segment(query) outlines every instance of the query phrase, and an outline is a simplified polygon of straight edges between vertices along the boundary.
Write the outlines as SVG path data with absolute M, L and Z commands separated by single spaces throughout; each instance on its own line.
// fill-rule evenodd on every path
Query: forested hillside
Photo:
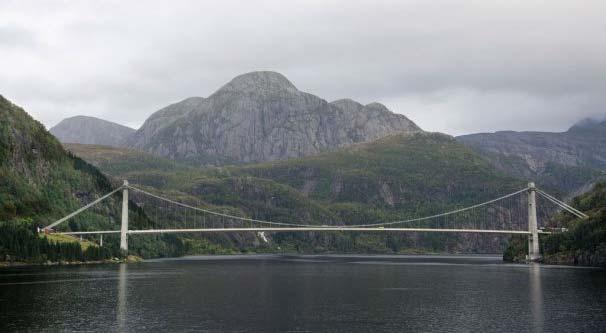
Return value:
M 593 266 L 606 266 L 606 183 L 602 182 L 595 185 L 592 190 L 573 199 L 571 205 L 588 215 L 588 218 L 581 219 L 564 212 L 554 217 L 550 224 L 566 228 L 567 232 L 558 233 L 549 235 L 541 235 L 540 242 L 543 262 L 551 264 L 559 264 Z M 523 237 L 515 237 L 504 254 L 504 259 L 510 261 L 523 261 L 528 251 L 527 239 Z
M 244 166 L 231 169 L 234 173 L 241 173 L 260 178 L 267 178 L 295 188 L 311 198 L 332 203 L 357 203 L 368 207 L 391 209 L 412 214 L 439 210 L 454 204 L 465 205 L 502 193 L 523 187 L 523 182 L 516 181 L 497 172 L 474 153 L 456 142 L 452 137 L 437 133 L 420 133 L 409 135 L 405 134 L 389 136 L 371 143 L 359 145 L 332 153 L 328 153 L 306 158 L 272 163 Z M 425 204 L 431 201 L 431 205 Z
M 394 135 L 380 140 L 314 156 L 284 161 L 248 165 L 198 169 L 184 166 L 140 152 L 99 146 L 69 145 L 68 148 L 110 174 L 190 201 L 202 200 L 203 204 L 234 209 L 246 216 L 275 221 L 296 221 L 314 224 L 355 224 L 379 222 L 420 216 L 474 203 L 525 187 L 525 182 L 512 179 L 497 172 L 486 162 L 451 137 L 441 134 L 418 133 L 409 135 Z M 324 250 L 370 252 L 396 252 L 416 248 L 424 248 L 431 251 L 472 252 L 501 251 L 502 239 L 497 236 L 483 236 L 471 235 L 363 234 L 272 234 L 273 242 L 283 248 L 292 248 L 304 251 L 320 251 Z
M 0 261 L 4 260 L 37 261 L 105 258 L 120 255 L 116 243 L 108 239 L 106 249 L 93 255 L 94 250 L 82 252 L 78 243 L 60 245 L 41 237 L 34 232 L 37 226 L 44 226 L 112 190 L 115 185 L 94 167 L 83 160 L 65 151 L 57 139 L 46 131 L 43 125 L 33 119 L 22 109 L 0 96 L 0 226 L 2 230 L 0 241 Z M 117 229 L 118 213 L 120 198 L 118 194 L 104 204 L 71 220 L 62 227 L 68 230 L 83 230 L 101 228 Z M 149 256 L 167 255 L 178 252 L 176 243 L 151 237 L 143 237 L 133 242 L 133 253 Z M 137 213 L 133 206 L 133 223 L 146 223 L 145 216 Z
M 599 183 L 589 192 L 577 197 L 572 201 L 572 205 L 590 216 L 586 219 L 582 219 L 574 218 L 569 215 L 563 215 L 559 217 L 563 225 L 567 227 L 569 232 L 546 237 L 543 244 L 544 261 L 547 263 L 562 264 L 569 264 L 591 266 L 606 266 L 606 183 Z

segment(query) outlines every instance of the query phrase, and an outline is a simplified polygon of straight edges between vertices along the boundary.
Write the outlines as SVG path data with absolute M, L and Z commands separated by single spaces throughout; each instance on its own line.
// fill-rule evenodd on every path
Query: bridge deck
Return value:
M 158 229 L 136 230 L 129 230 L 127 234 L 151 234 L 174 233 L 188 233 L 207 232 L 211 233 L 222 232 L 303 232 L 326 231 L 346 231 L 369 232 L 432 232 L 455 233 L 472 233 L 495 234 L 507 234 L 512 235 L 516 234 L 529 235 L 530 231 L 518 230 L 493 230 L 471 229 L 450 229 L 428 228 L 385 228 L 355 227 L 255 227 L 253 228 L 209 228 L 187 229 Z M 120 233 L 120 230 L 114 230 L 112 231 L 87 231 L 65 232 L 57 232 L 58 234 L 77 235 L 109 234 Z M 539 233 L 550 233 L 542 231 Z

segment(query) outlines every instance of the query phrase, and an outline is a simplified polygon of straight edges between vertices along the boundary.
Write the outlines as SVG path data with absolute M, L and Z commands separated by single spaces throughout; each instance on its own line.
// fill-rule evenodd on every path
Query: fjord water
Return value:
M 597 332 L 606 330 L 606 270 L 557 266 L 504 264 L 498 257 L 478 256 L 294 256 L 261 255 L 218 257 L 207 256 L 148 261 L 140 264 L 8 269 L 0 270 L 0 331 L 19 330 L 138 331 L 235 331 L 256 332 L 279 331 L 329 331 L 333 332 L 374 331 L 392 332 L 399 331 L 554 331 Z

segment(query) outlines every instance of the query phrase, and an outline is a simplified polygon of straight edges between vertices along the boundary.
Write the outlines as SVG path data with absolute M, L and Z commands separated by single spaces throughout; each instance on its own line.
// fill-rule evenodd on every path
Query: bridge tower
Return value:
M 123 186 L 122 207 L 121 229 L 120 234 L 120 249 L 124 251 L 128 251 L 128 205 L 129 198 L 128 197 L 128 186 L 129 184 L 127 180 L 124 180 Z
M 536 199 L 536 187 L 534 182 L 530 182 L 528 185 L 528 226 L 530 234 L 529 236 L 528 243 L 529 252 L 528 259 L 531 261 L 536 261 L 540 259 L 539 239 L 537 218 Z

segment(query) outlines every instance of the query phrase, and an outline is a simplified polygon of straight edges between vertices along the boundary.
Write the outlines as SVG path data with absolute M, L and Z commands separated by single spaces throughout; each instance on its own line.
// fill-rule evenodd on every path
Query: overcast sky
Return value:
M 153 111 L 190 96 L 208 96 L 236 75 L 256 70 L 274 70 L 282 73 L 300 89 L 330 100 L 348 97 L 364 103 L 379 101 L 395 112 L 404 114 L 427 130 L 458 134 L 510 129 L 562 131 L 583 117 L 606 117 L 606 1 L 371 1 L 155 1 L 0 1 L 0 93 L 21 106 L 49 128 L 66 117 L 82 114 L 99 117 L 137 128 Z

